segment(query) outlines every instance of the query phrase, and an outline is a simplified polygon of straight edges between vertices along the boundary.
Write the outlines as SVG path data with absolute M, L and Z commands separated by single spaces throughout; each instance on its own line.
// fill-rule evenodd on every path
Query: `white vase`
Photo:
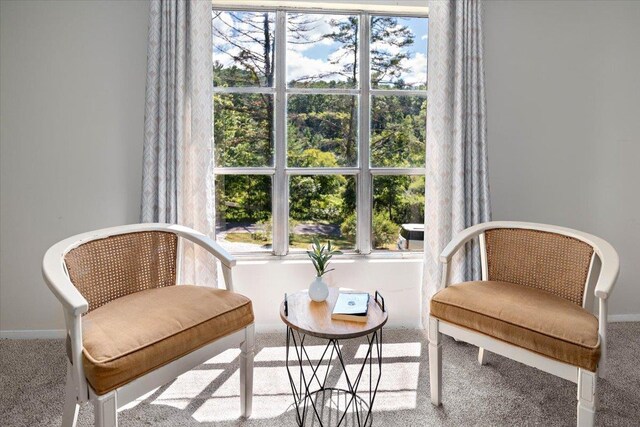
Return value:
M 322 277 L 315 277 L 314 281 L 311 282 L 308 293 L 310 298 L 314 301 L 319 302 L 325 301 L 328 296 L 329 292 L 328 286 L 324 281 Z

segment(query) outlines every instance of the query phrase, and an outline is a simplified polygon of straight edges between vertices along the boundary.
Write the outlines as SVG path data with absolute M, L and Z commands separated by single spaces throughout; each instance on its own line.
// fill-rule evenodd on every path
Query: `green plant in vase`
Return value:
M 307 254 L 311 260 L 316 272 L 316 276 L 309 288 L 309 295 L 312 300 L 318 302 L 325 301 L 328 295 L 328 287 L 326 283 L 323 279 L 323 275 L 335 269 L 327 269 L 330 261 L 334 255 L 342 255 L 341 251 L 336 249 L 332 246 L 331 241 L 327 241 L 326 245 L 321 244 L 318 238 L 315 237 L 310 251 L 307 251 Z

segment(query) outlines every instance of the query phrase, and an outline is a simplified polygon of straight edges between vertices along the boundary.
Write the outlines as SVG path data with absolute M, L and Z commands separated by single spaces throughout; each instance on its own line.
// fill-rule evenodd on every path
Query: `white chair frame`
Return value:
M 77 235 L 64 240 L 51 247 L 45 254 L 42 269 L 44 278 L 48 286 L 63 306 L 67 334 L 71 344 L 71 359 L 67 363 L 67 375 L 62 427 L 76 426 L 79 404 L 89 401 L 93 402 L 95 410 L 95 425 L 102 427 L 117 427 L 117 413 L 118 409 L 160 386 L 164 385 L 227 349 L 240 347 L 240 384 L 241 416 L 249 417 L 252 410 L 253 384 L 254 337 L 254 324 L 221 338 L 112 391 L 98 396 L 86 379 L 83 366 L 82 315 L 88 311 L 88 303 L 68 277 L 64 261 L 65 255 L 72 249 L 91 241 L 121 234 L 153 231 L 170 232 L 178 236 L 177 271 L 180 271 L 182 257 L 180 238 L 191 241 L 205 249 L 220 261 L 227 291 L 233 291 L 233 285 L 231 269 L 235 264 L 235 259 L 213 240 L 203 234 L 183 226 L 154 223 L 121 226 L 98 230 Z
M 456 235 L 439 256 L 443 267 L 441 288 L 445 288 L 448 284 L 450 272 L 450 263 L 454 254 L 469 241 L 477 237 L 479 238 L 482 269 L 482 280 L 487 280 L 488 272 L 485 239 L 485 231 L 494 229 L 509 228 L 535 230 L 559 234 L 575 238 L 592 246 L 594 250 L 586 283 L 582 307 L 592 310 L 594 295 L 599 301 L 599 340 L 601 351 L 601 358 L 595 373 L 533 352 L 501 341 L 484 334 L 443 321 L 430 316 L 428 327 L 430 383 L 432 403 L 437 406 L 441 404 L 442 380 L 442 346 L 441 333 L 479 347 L 478 364 L 484 364 L 487 350 L 568 380 L 577 383 L 577 426 L 582 427 L 593 426 L 597 407 L 596 388 L 597 376 L 604 377 L 607 353 L 606 348 L 607 300 L 611 294 L 619 272 L 619 260 L 617 252 L 609 243 L 598 237 L 575 230 L 556 226 L 523 222 L 496 221 L 479 224 L 466 229 Z

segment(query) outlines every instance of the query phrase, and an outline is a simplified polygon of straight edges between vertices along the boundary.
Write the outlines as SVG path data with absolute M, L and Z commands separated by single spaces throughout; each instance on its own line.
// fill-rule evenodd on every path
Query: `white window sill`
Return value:
M 381 252 L 373 252 L 369 254 L 361 254 L 353 252 L 349 252 L 342 255 L 334 256 L 332 262 L 338 263 L 343 262 L 366 261 L 395 261 L 420 262 L 423 260 L 424 252 Z M 276 255 L 269 253 L 247 253 L 243 254 L 237 253 L 232 255 L 240 265 L 246 262 L 253 262 L 257 261 L 261 262 L 284 261 L 308 261 L 309 258 L 306 252 L 296 252 L 285 255 Z

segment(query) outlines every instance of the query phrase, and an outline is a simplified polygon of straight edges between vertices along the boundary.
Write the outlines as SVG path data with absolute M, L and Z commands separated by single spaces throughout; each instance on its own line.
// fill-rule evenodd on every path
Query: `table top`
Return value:
M 371 295 L 369 303 L 367 322 L 356 322 L 331 319 L 331 313 L 340 291 L 335 288 L 329 288 L 329 296 L 324 302 L 315 302 L 310 299 L 307 291 L 301 291 L 287 296 L 288 304 L 288 317 L 284 313 L 284 301 L 280 306 L 280 316 L 285 324 L 302 333 L 326 339 L 343 339 L 354 338 L 367 335 L 383 327 L 388 318 L 388 313 L 384 312 Z

